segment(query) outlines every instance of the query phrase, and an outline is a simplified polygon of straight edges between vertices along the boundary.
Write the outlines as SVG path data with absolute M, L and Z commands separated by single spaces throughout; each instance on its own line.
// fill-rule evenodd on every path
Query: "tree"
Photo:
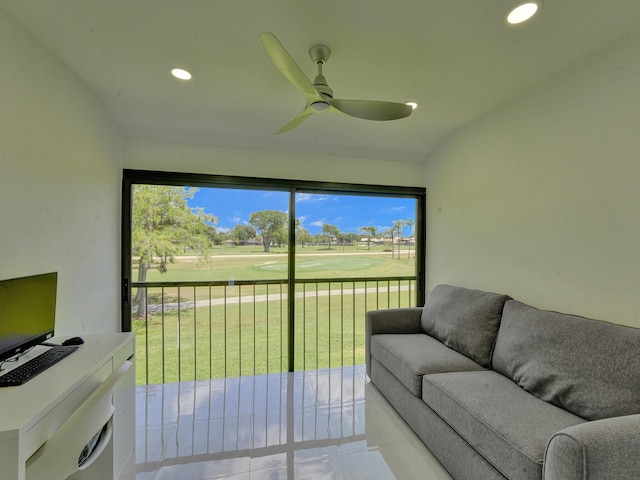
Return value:
M 281 248 L 283 245 L 287 245 L 288 243 L 288 232 L 286 228 L 281 228 L 276 231 L 276 232 L 271 242 L 277 244 L 277 246 Z
M 360 232 L 366 236 L 367 238 L 367 242 L 368 250 L 370 250 L 370 245 L 373 237 L 374 238 L 379 234 L 374 226 L 365 226 L 360 228 Z
M 392 258 L 395 258 L 395 247 L 394 242 L 395 234 L 395 230 L 393 227 L 389 227 L 382 232 L 382 234 L 385 239 L 389 239 L 390 237 L 391 244 Z
M 329 237 L 329 249 L 331 249 L 331 245 L 334 239 L 338 238 L 340 234 L 339 228 L 336 226 L 329 224 L 323 224 L 322 227 L 322 232 Z
M 403 220 L 394 220 L 392 230 L 396 231 L 397 232 L 398 246 L 398 259 L 400 259 L 400 249 L 402 241 L 402 232 L 405 224 Z M 393 245 L 393 241 L 392 244 L 392 249 L 394 248 Z
M 405 225 L 409 227 L 409 240 L 408 257 L 406 258 L 410 258 L 411 250 L 411 244 L 413 240 L 413 228 L 414 222 L 412 218 L 407 218 L 405 221 Z
M 209 244 L 213 244 L 217 245 L 221 244 L 224 239 L 223 236 L 223 232 L 218 232 L 215 226 L 211 225 L 206 225 L 206 234 L 209 240 Z
M 312 242 L 316 245 L 321 245 L 330 241 L 330 239 L 326 234 L 322 233 L 316 233 L 312 238 Z
M 197 192 L 196 188 L 154 185 L 135 185 L 133 190 L 132 233 L 132 255 L 138 257 L 138 282 L 146 281 L 148 270 L 152 268 L 155 259 L 159 259 L 158 269 L 162 274 L 167 272 L 169 263 L 173 263 L 175 256 L 183 253 L 185 249 L 191 249 L 205 256 L 211 243 L 211 228 L 217 221 L 215 216 L 204 213 L 203 208 L 190 208 L 187 201 Z M 146 297 L 144 289 L 139 289 L 133 303 L 137 316 L 143 315 L 146 310 Z
M 282 231 L 286 232 L 286 228 L 288 217 L 286 213 L 278 210 L 264 210 L 262 211 L 250 213 L 249 224 L 253 226 L 259 231 L 263 241 L 264 252 L 269 252 L 269 248 L 272 242 L 278 240 L 282 235 Z
M 249 239 L 256 238 L 256 231 L 251 225 L 245 225 L 239 224 L 234 226 L 230 233 L 230 238 L 241 245 L 245 245 Z
M 351 246 L 356 245 L 359 239 L 359 235 L 357 233 L 353 232 L 348 232 L 343 235 L 343 238 L 346 243 Z
M 215 246 L 216 245 L 225 245 L 230 238 L 231 240 L 230 231 L 221 231 L 216 233 L 215 237 L 213 238 Z
M 295 233 L 296 243 L 301 245 L 304 249 L 305 244 L 311 243 L 312 238 L 308 230 L 302 226 L 301 220 L 298 217 L 295 221 Z

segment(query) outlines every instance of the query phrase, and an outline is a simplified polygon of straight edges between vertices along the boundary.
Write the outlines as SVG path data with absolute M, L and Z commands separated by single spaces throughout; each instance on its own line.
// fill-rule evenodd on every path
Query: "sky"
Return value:
M 379 232 L 392 226 L 394 220 L 405 220 L 410 217 L 415 223 L 415 198 L 400 198 L 323 194 L 309 194 L 297 193 L 296 198 L 296 217 L 301 219 L 303 227 L 313 235 L 321 232 L 324 223 L 337 226 L 341 232 L 359 232 L 361 226 L 375 226 Z M 289 192 L 209 188 L 200 188 L 189 202 L 189 207 L 202 207 L 207 212 L 219 218 L 216 227 L 219 231 L 228 231 L 238 224 L 247 224 L 251 213 L 263 210 L 277 210 L 288 212 Z M 409 231 L 407 226 L 404 233 L 408 235 Z

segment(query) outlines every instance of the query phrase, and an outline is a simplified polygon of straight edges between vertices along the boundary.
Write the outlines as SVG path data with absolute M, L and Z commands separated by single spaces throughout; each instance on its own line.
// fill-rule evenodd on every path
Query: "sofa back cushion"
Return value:
M 500 323 L 503 307 L 509 296 L 446 285 L 438 285 L 429 294 L 421 318 L 422 331 L 439 340 L 449 347 L 465 355 L 484 367 L 489 367 L 491 363 L 491 356 Z
M 542 399 L 588 420 L 640 413 L 640 329 L 633 328 L 577 316 L 539 310 L 511 299 L 505 306 L 492 360 L 494 369 L 513 380 L 524 389 Z

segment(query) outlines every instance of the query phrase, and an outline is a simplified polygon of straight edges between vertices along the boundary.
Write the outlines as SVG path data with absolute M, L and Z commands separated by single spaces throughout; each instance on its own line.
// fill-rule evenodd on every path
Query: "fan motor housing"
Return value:
M 330 104 L 326 102 L 322 101 L 316 101 L 318 102 L 313 102 L 310 106 L 313 111 L 320 113 L 329 110 L 330 106 Z
M 320 44 L 312 46 L 309 50 L 310 57 L 316 64 L 319 62 L 325 63 L 329 59 L 331 55 L 331 51 L 329 47 L 325 45 Z

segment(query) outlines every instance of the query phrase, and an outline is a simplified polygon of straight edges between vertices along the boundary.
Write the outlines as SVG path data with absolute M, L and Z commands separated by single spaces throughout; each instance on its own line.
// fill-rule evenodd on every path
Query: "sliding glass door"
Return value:
M 356 364 L 364 362 L 364 315 L 367 310 L 420 304 L 424 296 L 424 190 L 416 189 L 177 174 L 155 172 L 125 171 L 123 190 L 123 330 L 137 332 L 138 383 L 162 383 L 193 379 L 251 375 Z

